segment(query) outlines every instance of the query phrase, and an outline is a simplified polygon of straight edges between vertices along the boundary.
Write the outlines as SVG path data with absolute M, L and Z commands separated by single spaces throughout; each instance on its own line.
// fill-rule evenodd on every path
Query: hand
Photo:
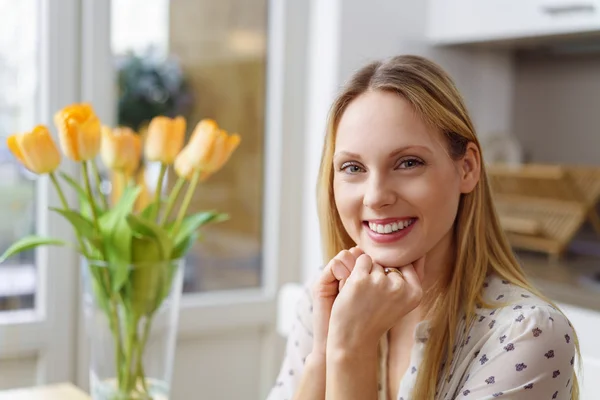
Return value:
M 319 279 L 313 287 L 313 325 L 314 333 L 312 354 L 318 357 L 325 357 L 326 351 L 326 344 L 331 313 L 332 308 L 334 301 L 338 295 L 340 288 L 350 275 L 357 259 L 363 252 L 359 248 L 355 247 L 349 250 L 344 250 L 337 254 L 325 267 Z
M 390 272 L 386 275 L 382 266 L 374 263 L 368 255 L 362 254 L 357 259 L 354 267 L 344 286 L 343 291 L 336 297 L 331 314 L 329 343 L 333 348 L 356 349 L 366 346 L 375 348 L 381 337 L 403 317 L 414 309 L 420 304 L 423 292 L 421 284 L 421 280 L 423 275 L 424 257 L 409 265 L 399 268 L 402 274 L 395 272 Z

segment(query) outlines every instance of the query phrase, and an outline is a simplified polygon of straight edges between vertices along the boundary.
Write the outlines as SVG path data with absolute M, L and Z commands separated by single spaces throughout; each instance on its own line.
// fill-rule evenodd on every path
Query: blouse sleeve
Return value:
M 475 355 L 468 370 L 466 380 L 456 399 L 479 400 L 501 398 L 516 400 L 545 399 L 570 400 L 574 375 L 574 359 L 575 355 L 574 332 L 570 322 L 559 312 L 549 305 L 518 307 L 507 311 L 512 313 L 506 323 L 494 332 Z
M 309 284 L 305 284 L 303 288 L 303 293 L 298 302 L 294 310 L 289 311 L 295 313 L 294 322 L 287 340 L 284 358 L 275 384 L 270 391 L 267 400 L 291 400 L 300 380 L 301 375 L 304 369 L 305 360 L 312 350 L 313 338 L 312 305 L 312 298 Z

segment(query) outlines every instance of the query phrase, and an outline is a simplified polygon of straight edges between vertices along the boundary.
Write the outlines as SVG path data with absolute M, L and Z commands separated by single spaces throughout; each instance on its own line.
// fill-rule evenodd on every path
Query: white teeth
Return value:
M 410 219 L 409 220 L 399 221 L 384 225 L 375 223 L 369 222 L 369 228 L 373 231 L 382 234 L 387 234 L 401 230 L 411 225 L 414 220 Z

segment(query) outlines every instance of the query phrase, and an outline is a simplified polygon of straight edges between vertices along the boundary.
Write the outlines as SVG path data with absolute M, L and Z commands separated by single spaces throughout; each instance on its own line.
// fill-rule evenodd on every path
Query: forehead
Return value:
M 411 104 L 401 96 L 392 92 L 376 91 L 370 91 L 360 95 L 348 105 L 339 122 L 336 134 L 336 149 L 342 149 L 352 151 L 366 150 L 372 147 L 382 147 L 387 151 L 394 150 L 389 147 L 396 147 L 416 145 L 432 147 L 440 146 L 440 138 L 435 129 L 427 125 L 415 111 Z

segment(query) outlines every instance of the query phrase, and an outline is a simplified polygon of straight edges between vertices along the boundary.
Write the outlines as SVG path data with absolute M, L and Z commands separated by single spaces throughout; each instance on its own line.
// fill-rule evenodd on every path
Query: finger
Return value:
M 422 283 L 424 279 L 425 271 L 425 256 L 424 256 L 414 262 L 413 265 L 420 282 Z
M 334 275 L 335 279 L 340 280 L 349 278 L 350 272 L 344 264 L 343 262 L 336 258 L 335 258 L 330 261 L 332 274 Z
M 348 250 L 344 250 L 340 252 L 333 258 L 339 260 L 345 267 L 347 271 L 347 275 L 345 274 L 344 278 L 347 278 L 354 267 L 354 265 L 356 261 L 356 257 Z
M 346 279 L 344 279 L 339 281 L 338 291 L 339 291 L 340 293 L 343 288 L 346 282 Z
M 358 257 L 351 275 L 361 276 L 365 276 L 371 273 L 372 267 L 372 260 L 367 254 L 363 254 Z
M 332 263 L 330 262 L 324 267 L 319 279 L 315 283 L 312 288 L 312 292 L 315 297 L 328 297 L 337 295 L 338 291 L 338 279 L 333 275 L 332 268 Z
M 352 255 L 354 257 L 354 261 L 361 255 L 365 253 L 358 247 L 356 246 L 349 249 L 349 251 Z
M 414 267 L 413 264 L 410 264 L 399 269 L 402 272 L 404 279 L 410 286 L 419 287 L 421 286 L 420 280 Z
M 387 278 L 388 279 L 394 282 L 395 286 L 395 287 L 399 288 L 403 287 L 402 286 L 405 282 L 403 273 L 400 269 L 394 268 L 390 268 L 391 271 L 386 274 Z M 398 270 L 399 272 L 394 271 L 394 270 Z M 385 274 L 385 269 L 384 272 Z
M 372 268 L 370 273 L 373 277 L 378 279 L 381 278 L 385 278 L 385 274 L 386 276 L 384 269 L 380 264 L 374 263 L 373 262 Z
M 332 261 L 330 261 L 323 269 L 318 281 L 319 284 L 328 284 L 338 280 L 337 279 L 334 275 L 332 269 Z

